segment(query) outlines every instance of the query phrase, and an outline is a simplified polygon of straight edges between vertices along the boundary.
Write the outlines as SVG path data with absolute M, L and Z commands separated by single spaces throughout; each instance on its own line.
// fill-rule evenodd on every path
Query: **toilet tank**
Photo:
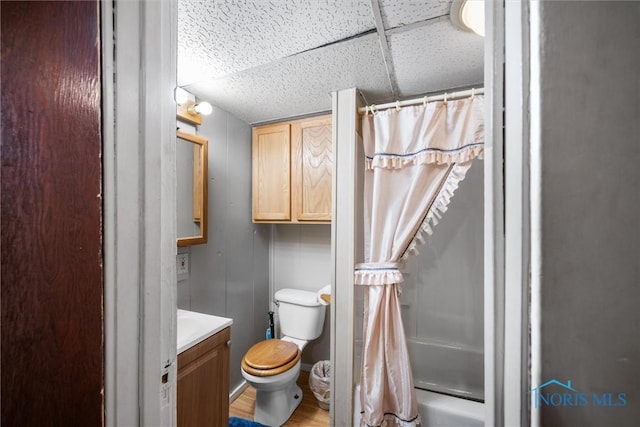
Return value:
M 321 335 L 323 329 L 326 306 L 319 303 L 317 293 L 313 292 L 295 289 L 281 289 L 275 293 L 275 299 L 278 305 L 278 313 L 281 335 L 304 340 L 313 340 L 317 338 Z

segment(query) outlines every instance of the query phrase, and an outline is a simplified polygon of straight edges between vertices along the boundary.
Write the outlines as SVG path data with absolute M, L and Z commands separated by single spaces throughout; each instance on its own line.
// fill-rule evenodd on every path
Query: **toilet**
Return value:
M 300 362 L 302 351 L 308 342 L 321 336 L 325 317 L 326 307 L 318 301 L 318 296 L 315 292 L 293 289 L 280 289 L 275 295 L 279 319 L 281 338 L 261 341 L 251 347 L 244 356 L 241 363 L 242 374 L 246 381 L 256 389 L 254 421 L 269 426 L 282 426 L 302 401 L 302 392 L 296 383 L 300 370 Z

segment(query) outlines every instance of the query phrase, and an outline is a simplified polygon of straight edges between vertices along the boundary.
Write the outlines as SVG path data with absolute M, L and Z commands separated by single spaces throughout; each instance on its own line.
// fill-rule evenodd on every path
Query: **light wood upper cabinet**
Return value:
M 253 130 L 253 222 L 325 223 L 331 221 L 332 199 L 331 195 L 333 158 L 332 151 L 332 128 L 331 115 L 298 120 L 273 125 L 257 126 Z
M 291 189 L 290 168 L 291 160 L 290 123 L 255 127 L 253 131 L 252 164 L 253 217 L 254 221 L 287 221 L 291 219 Z
M 331 116 L 294 122 L 291 127 L 293 160 L 292 165 L 292 180 L 293 184 L 292 203 L 295 210 L 295 216 L 298 221 L 331 221 L 332 199 L 331 195 L 333 158 L 332 153 L 332 137 Z

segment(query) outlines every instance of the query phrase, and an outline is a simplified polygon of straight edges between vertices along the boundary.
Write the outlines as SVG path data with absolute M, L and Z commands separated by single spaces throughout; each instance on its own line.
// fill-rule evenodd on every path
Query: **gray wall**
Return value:
M 232 390 L 242 382 L 240 367 L 241 359 L 251 345 L 263 339 L 268 322 L 269 298 L 269 229 L 267 225 L 253 225 L 251 218 L 251 127 L 223 110 L 214 107 L 213 113 L 203 118 L 203 123 L 198 129 L 198 134 L 208 139 L 209 147 L 209 185 L 208 189 L 209 225 L 208 244 L 193 246 L 178 252 L 190 252 L 190 276 L 178 282 L 178 304 L 180 308 L 233 318 L 232 333 L 230 385 Z
M 271 277 L 274 293 L 283 288 L 289 288 L 300 289 L 315 292 L 331 283 L 331 224 L 278 224 L 273 226 L 271 253 L 272 261 Z M 322 334 L 319 338 L 308 343 L 303 352 L 302 357 L 303 369 L 309 368 L 317 361 L 330 359 L 330 311 L 327 305 L 325 316 L 325 321 Z
M 638 426 L 640 412 L 640 181 L 638 168 L 640 164 L 640 2 L 560 2 L 541 2 L 542 35 L 541 39 L 542 240 L 541 328 L 542 380 L 572 380 L 572 387 L 582 393 L 626 393 L 628 404 L 624 407 L 543 407 L 541 417 L 543 426 Z

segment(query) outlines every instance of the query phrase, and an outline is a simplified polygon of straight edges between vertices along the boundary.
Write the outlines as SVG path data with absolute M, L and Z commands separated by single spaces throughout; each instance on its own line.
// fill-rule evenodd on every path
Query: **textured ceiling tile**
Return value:
M 186 89 L 203 99 L 207 100 L 237 117 L 249 123 L 257 123 L 323 111 L 331 110 L 331 91 L 356 87 L 366 92 L 376 99 L 390 97 L 390 90 L 376 35 L 372 34 L 348 41 L 307 52 L 284 59 L 275 63 L 252 69 L 210 82 L 188 85 Z
M 476 84 L 483 82 L 484 57 L 484 38 L 472 33 L 454 29 L 449 21 L 443 21 L 408 31 L 392 35 L 388 37 L 392 59 L 396 73 L 397 83 L 403 97 Z
M 178 82 L 182 85 L 211 78 L 219 78 L 235 72 L 247 69 L 365 32 L 375 27 L 370 0 L 230 0 L 178 0 Z
M 382 18 L 385 29 L 389 29 L 449 14 L 452 0 L 379 0 Z
M 179 0 L 178 81 L 199 97 L 210 101 L 250 124 L 330 110 L 332 91 L 352 87 L 360 89 L 369 104 L 392 101 L 389 83 L 376 33 L 343 40 L 374 29 L 371 0 Z M 447 20 L 420 24 L 387 34 L 392 60 L 401 98 L 478 83 L 483 81 L 483 38 L 455 29 Z M 413 24 L 448 14 L 452 0 L 378 0 L 386 29 Z

